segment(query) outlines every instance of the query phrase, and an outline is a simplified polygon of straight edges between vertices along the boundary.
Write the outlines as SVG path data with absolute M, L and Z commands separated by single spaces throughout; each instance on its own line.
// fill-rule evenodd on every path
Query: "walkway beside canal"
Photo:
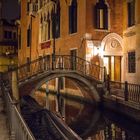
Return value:
M 0 90 L 0 140 L 9 140 L 10 135 L 9 134 L 9 130 L 7 126 L 7 118 L 4 108 L 4 102 L 2 97 L 1 88 Z
M 124 115 L 128 118 L 129 118 L 135 121 L 140 123 L 140 102 L 136 102 L 129 100 L 127 102 L 123 96 L 119 96 L 119 94 L 116 95 L 111 92 L 112 93 L 103 95 L 103 107 L 111 110 L 112 111 L 123 114 Z M 122 94 L 121 93 L 121 89 L 120 92 L 118 90 L 118 93 Z

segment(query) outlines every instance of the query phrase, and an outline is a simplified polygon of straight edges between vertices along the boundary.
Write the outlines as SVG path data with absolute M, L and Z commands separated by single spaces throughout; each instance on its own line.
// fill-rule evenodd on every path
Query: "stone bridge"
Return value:
M 100 93 L 99 93 L 102 88 L 104 77 L 104 68 L 97 65 L 91 63 L 83 59 L 78 57 L 74 57 L 67 55 L 59 55 L 54 58 L 46 56 L 39 59 L 35 60 L 30 63 L 21 66 L 17 68 L 13 69 L 10 75 L 12 75 L 12 84 L 13 92 L 19 92 L 20 96 L 29 94 L 34 93 L 34 91 L 38 89 L 42 85 L 48 81 L 52 80 L 53 79 L 61 77 L 65 77 L 70 79 L 76 83 L 80 88 L 81 89 L 87 91 L 90 95 L 96 102 L 100 102 Z M 16 88 L 16 83 L 18 86 L 17 90 Z

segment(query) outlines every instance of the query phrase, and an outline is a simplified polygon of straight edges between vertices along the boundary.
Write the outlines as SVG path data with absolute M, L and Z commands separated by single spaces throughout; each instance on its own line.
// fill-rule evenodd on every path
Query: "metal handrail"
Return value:
M 17 71 L 18 73 L 18 77 L 19 81 L 23 79 L 25 79 L 31 77 L 36 74 L 37 74 L 41 72 L 52 70 L 52 71 L 57 69 L 70 70 L 76 71 L 82 73 L 83 75 L 91 77 L 97 80 L 102 81 L 104 80 L 104 67 L 102 67 L 100 66 L 85 60 L 84 59 L 77 56 L 72 57 L 71 55 L 55 55 L 55 60 L 51 55 L 49 60 L 48 61 L 47 56 L 45 56 L 41 58 L 34 60 L 33 61 L 26 64 L 24 64 L 18 67 L 13 68 L 12 72 L 13 71 Z M 60 66 L 57 65 L 61 64 L 60 65 Z M 74 62 L 73 60 L 74 58 Z
M 110 89 L 108 90 L 112 91 L 109 93 L 114 94 L 115 94 L 115 91 L 118 90 L 119 92 L 120 93 L 115 95 L 118 96 L 119 96 L 127 99 L 124 100 L 132 101 L 137 103 L 140 102 L 140 85 L 136 84 L 134 84 L 126 82 L 122 83 L 124 82 L 114 81 L 109 81 L 110 85 L 109 87 Z
M 35 139 L 32 133 L 25 122 L 22 116 L 21 115 L 16 103 L 11 97 L 8 89 L 3 83 L 2 85 L 4 98 L 6 106 L 6 111 L 8 118 L 9 123 L 9 127 L 11 134 L 12 139 L 17 140 L 35 140 Z

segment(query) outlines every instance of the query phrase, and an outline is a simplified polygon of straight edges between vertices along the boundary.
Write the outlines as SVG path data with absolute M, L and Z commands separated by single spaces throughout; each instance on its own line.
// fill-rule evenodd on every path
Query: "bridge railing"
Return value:
M 112 95 L 112 94 L 122 98 L 124 98 L 125 101 L 132 101 L 138 103 L 140 103 L 140 85 L 136 84 L 128 83 L 126 80 L 124 83 L 115 81 L 110 81 L 110 79 L 107 83 L 107 88 L 110 94 Z
M 97 80 L 102 81 L 104 80 L 104 67 L 102 67 L 98 65 L 92 63 L 81 58 L 76 56 L 64 55 L 57 55 L 53 58 L 51 55 L 49 58 L 46 56 L 43 57 L 35 60 L 29 63 L 22 65 L 21 66 L 17 68 L 18 72 L 18 79 L 20 80 L 29 78 L 37 74 L 45 72 L 43 71 L 58 70 L 56 69 L 70 70 L 77 71 L 87 76 L 93 77 L 93 78 Z
M 11 94 L 10 88 L 8 84 L 9 83 L 2 82 L 2 79 L 1 82 L 1 86 L 0 84 L 4 98 L 6 114 L 8 119 L 8 121 L 10 132 L 10 138 L 13 140 L 35 140 L 34 135 L 33 137 L 32 133 L 26 124 L 20 113 L 19 109 L 17 105 L 17 102 L 14 100 L 12 98 L 10 92 Z

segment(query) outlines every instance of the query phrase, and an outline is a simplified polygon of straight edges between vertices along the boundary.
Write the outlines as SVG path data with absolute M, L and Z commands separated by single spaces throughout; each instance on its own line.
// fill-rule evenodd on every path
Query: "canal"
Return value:
M 79 101 L 74 99 L 75 98 L 67 98 L 60 96 L 60 100 L 59 107 L 57 105 L 56 95 L 52 94 L 48 94 L 47 99 L 45 93 L 41 92 L 38 92 L 35 97 L 38 102 L 45 107 L 54 112 L 59 111 L 65 121 L 69 126 L 72 130 L 73 130 L 85 140 L 140 140 L 140 125 L 136 123 L 131 120 L 126 119 L 125 117 L 119 114 L 116 114 L 110 111 L 106 110 L 102 108 L 96 108 L 95 105 L 86 102 L 86 103 L 80 100 Z

